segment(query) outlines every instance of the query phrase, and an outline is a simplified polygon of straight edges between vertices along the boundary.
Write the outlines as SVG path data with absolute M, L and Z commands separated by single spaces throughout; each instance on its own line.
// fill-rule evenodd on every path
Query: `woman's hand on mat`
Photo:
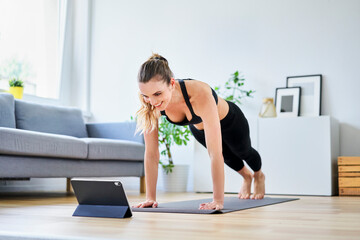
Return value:
M 214 202 L 204 203 L 200 204 L 200 205 L 199 209 L 202 210 L 206 210 L 204 209 L 211 210 L 219 210 L 223 209 L 223 202 L 212 201 Z
M 138 204 L 138 205 L 133 206 L 133 208 L 143 208 L 150 207 L 155 208 L 159 205 L 158 204 L 155 200 L 147 200 L 143 202 Z

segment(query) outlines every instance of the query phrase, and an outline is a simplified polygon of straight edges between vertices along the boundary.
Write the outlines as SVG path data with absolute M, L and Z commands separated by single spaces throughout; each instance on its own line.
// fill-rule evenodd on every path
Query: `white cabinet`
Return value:
M 337 158 L 339 154 L 339 129 L 338 124 L 335 120 L 328 116 L 322 116 L 318 117 L 277 118 L 258 119 L 258 149 L 263 161 L 263 170 L 266 175 L 266 193 L 271 194 L 321 195 L 332 195 L 337 194 Z
M 258 150 L 262 158 L 263 167 L 262 168 L 266 176 L 266 194 L 273 194 L 316 195 L 332 195 L 337 194 L 337 165 L 336 161 L 339 154 L 339 130 L 338 123 L 332 118 L 328 116 L 314 117 L 278 118 L 259 118 L 257 122 L 257 137 L 252 137 L 254 148 Z M 197 192 L 212 192 L 212 183 L 209 157 L 206 149 L 199 144 L 195 142 L 194 153 L 194 190 Z M 225 169 L 225 192 L 238 192 L 242 183 L 242 177 L 237 173 L 226 166 Z

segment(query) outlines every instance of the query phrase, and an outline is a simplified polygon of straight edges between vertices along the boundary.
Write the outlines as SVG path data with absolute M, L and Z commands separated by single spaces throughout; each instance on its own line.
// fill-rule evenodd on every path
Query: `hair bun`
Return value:
M 159 60 L 167 62 L 167 60 L 163 57 L 160 55 L 156 53 L 152 53 L 154 54 L 148 59 L 151 60 Z

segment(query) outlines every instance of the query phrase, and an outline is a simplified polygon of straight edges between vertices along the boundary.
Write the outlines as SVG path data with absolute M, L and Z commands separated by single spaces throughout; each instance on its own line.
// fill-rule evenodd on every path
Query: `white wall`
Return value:
M 255 98 L 246 101 L 242 107 L 250 122 L 253 140 L 256 140 L 256 120 L 262 97 L 274 97 L 275 87 L 285 87 L 287 76 L 315 74 L 323 74 L 323 85 L 322 114 L 332 116 L 340 122 L 340 139 L 341 155 L 360 155 L 360 110 L 358 106 L 360 99 L 360 76 L 358 70 L 360 66 L 360 0 L 321 0 L 315 1 L 305 0 L 229 0 L 225 1 L 215 0 L 180 1 L 158 0 L 149 1 L 143 0 L 126 1 L 112 0 L 93 0 L 91 18 L 91 82 L 90 109 L 93 114 L 93 121 L 115 121 L 128 120 L 130 115 L 134 115 L 138 107 L 136 75 L 140 66 L 153 52 L 158 52 L 167 58 L 176 78 L 194 78 L 208 83 L 212 86 L 224 83 L 235 70 L 241 70 L 246 78 L 246 88 L 256 89 Z M 176 150 L 176 161 L 193 162 L 192 153 Z

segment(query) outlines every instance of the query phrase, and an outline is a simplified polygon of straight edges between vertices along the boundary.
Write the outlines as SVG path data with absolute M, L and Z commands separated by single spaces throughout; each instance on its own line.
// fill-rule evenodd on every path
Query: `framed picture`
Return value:
M 300 108 L 300 102 L 301 88 L 299 87 L 292 87 L 288 88 L 276 88 L 275 101 L 276 108 L 276 112 L 278 117 L 295 117 L 299 116 Z
M 301 91 L 300 116 L 321 116 L 321 103 L 322 81 L 322 75 L 317 75 L 295 76 L 287 77 L 287 81 L 286 86 L 289 87 L 294 87 L 296 86 L 301 87 Z

